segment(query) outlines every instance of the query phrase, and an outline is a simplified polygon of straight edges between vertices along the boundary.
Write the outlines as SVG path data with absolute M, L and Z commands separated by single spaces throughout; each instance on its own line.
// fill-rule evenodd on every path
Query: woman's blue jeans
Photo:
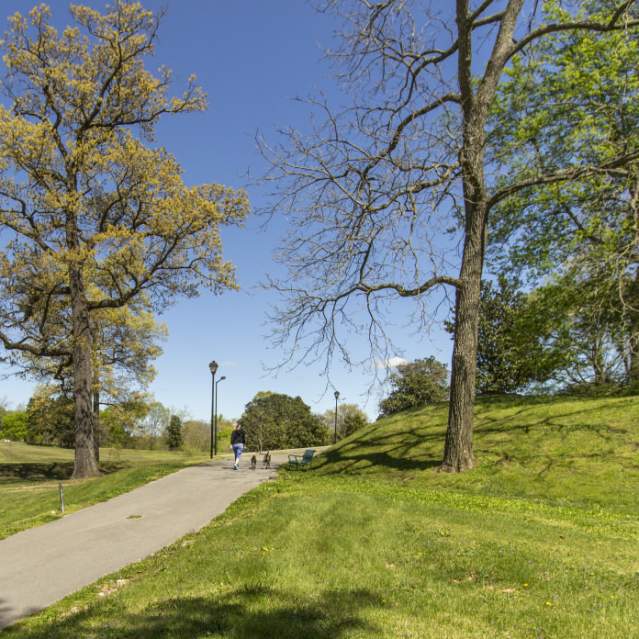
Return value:
M 232 447 L 234 452 L 235 458 L 235 464 L 239 464 L 240 458 L 242 454 L 244 446 L 244 444 L 240 443 L 238 444 L 234 444 Z

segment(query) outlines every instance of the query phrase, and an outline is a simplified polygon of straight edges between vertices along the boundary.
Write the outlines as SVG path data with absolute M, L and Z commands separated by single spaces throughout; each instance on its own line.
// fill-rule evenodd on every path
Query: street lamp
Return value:
M 210 451 L 210 458 L 213 459 L 214 433 L 214 427 L 215 405 L 215 375 L 218 369 L 218 365 L 216 361 L 211 361 L 209 364 L 209 368 L 212 375 L 212 395 L 211 402 L 212 400 L 211 409 L 211 428 Z
M 215 403 L 214 426 L 214 453 L 216 457 L 218 453 L 217 422 L 217 418 L 219 410 L 218 405 L 218 385 L 227 378 L 223 375 L 215 384 Z
M 340 394 L 339 390 L 335 390 L 334 394 L 335 400 L 335 406 L 334 427 L 334 444 L 336 443 L 337 439 L 337 417 L 338 401 Z

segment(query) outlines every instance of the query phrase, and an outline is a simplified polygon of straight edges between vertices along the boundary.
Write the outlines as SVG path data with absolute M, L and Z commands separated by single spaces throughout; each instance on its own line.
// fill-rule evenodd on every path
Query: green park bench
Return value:
M 300 468 L 310 464 L 313 458 L 315 453 L 315 449 L 308 449 L 301 455 L 289 454 L 288 459 L 288 463 L 289 467 L 294 468 Z

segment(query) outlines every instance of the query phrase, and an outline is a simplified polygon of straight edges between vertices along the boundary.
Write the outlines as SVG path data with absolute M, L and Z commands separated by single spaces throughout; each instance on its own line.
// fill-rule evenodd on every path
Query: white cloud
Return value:
M 407 362 L 409 361 L 399 356 L 395 356 L 383 361 L 378 361 L 377 366 L 379 369 L 394 368 L 400 365 L 409 363 Z

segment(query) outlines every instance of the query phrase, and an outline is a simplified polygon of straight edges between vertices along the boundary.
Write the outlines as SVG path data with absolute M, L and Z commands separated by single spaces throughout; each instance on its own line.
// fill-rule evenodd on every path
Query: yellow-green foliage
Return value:
M 202 285 L 216 292 L 236 287 L 232 265 L 223 259 L 219 225 L 240 223 L 249 211 L 246 193 L 214 183 L 186 185 L 180 165 L 168 151 L 152 143 L 155 127 L 162 116 L 203 111 L 207 98 L 192 76 L 180 96 L 170 96 L 171 72 L 165 66 L 152 73 L 144 63 L 154 53 L 159 17 L 136 2 L 120 1 L 106 5 L 104 12 L 75 3 L 68 8 L 74 24 L 60 31 L 52 25 L 51 10 L 41 3 L 25 15 L 14 13 L 2 41 L 7 100 L 0 106 L 0 230 L 7 236 L 0 252 L 1 342 L 22 367 L 52 373 L 72 361 L 82 361 L 84 395 L 97 388 L 118 399 L 131 387 L 117 376 L 121 368 L 143 386 L 154 376 L 148 361 L 159 353 L 155 340 L 164 334 L 151 315 L 177 295 L 194 296 Z M 70 307 L 87 311 L 92 329 L 82 329 L 83 340 L 72 345 L 72 336 L 77 334 L 78 311 L 71 316 Z

